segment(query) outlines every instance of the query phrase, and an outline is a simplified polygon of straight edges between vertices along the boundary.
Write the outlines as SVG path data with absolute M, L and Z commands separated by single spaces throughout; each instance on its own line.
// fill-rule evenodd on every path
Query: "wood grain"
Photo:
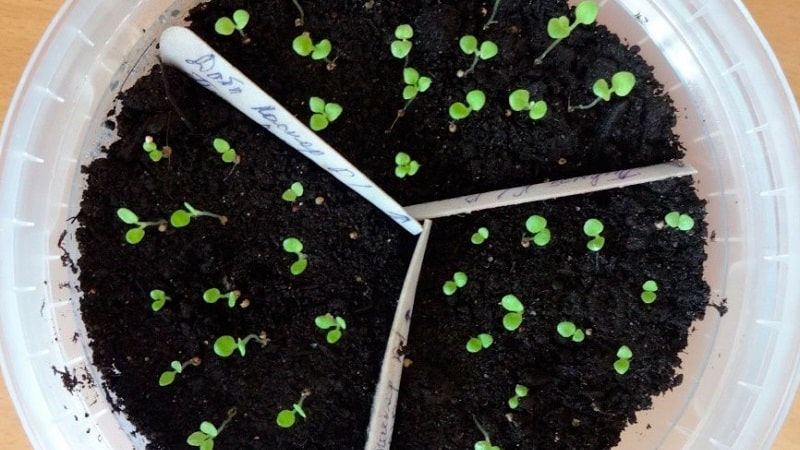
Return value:
M 0 67 L 0 122 L 4 119 L 10 101 L 17 83 L 31 54 L 47 25 L 61 5 L 60 0 L 26 0 L 22 3 L 18 0 L 0 0 L 0 28 L 3 32 L 3 37 L 0 41 L 0 53 L 2 60 Z M 794 92 L 796 99 L 800 98 L 800 53 L 794 32 L 800 23 L 800 8 L 795 7 L 797 0 L 749 0 L 742 2 L 747 6 L 775 52 Z M 28 450 L 32 448 L 17 417 L 4 383 L 0 382 L 0 449 Z M 773 450 L 800 450 L 800 396 L 795 401 L 784 425 L 773 446 Z

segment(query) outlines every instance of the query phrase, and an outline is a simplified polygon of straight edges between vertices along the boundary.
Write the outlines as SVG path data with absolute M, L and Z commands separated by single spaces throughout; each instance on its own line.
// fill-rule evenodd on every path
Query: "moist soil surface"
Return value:
M 396 302 L 415 238 L 315 165 L 174 68 L 158 66 L 119 97 L 120 109 L 107 123 L 121 138 L 84 170 L 88 180 L 79 215 L 81 310 L 97 367 L 114 402 L 156 449 L 187 448 L 186 439 L 205 420 L 219 426 L 233 407 L 237 412 L 215 440 L 216 448 L 362 449 L 378 373 Z M 687 177 L 633 187 L 435 220 L 405 352 L 409 365 L 403 374 L 393 449 L 465 449 L 482 439 L 476 420 L 502 449 L 609 448 L 618 442 L 620 432 L 655 396 L 679 384 L 680 356 L 692 322 L 704 316 L 709 291 L 701 276 L 706 232 L 703 206 Z M 191 28 L 304 122 L 311 116 L 308 100 L 313 95 L 343 105 L 344 113 L 319 134 L 403 205 L 669 161 L 683 157 L 683 149 L 673 131 L 675 110 L 644 60 L 601 25 L 579 26 L 537 66 L 532 61 L 552 42 L 545 32 L 549 18 L 572 13 L 564 1 L 501 1 L 493 26 L 483 29 L 494 2 L 466 1 L 372 1 L 303 2 L 304 25 L 295 26 L 299 13 L 292 2 L 216 1 L 191 10 Z M 387 134 L 404 102 L 403 61 L 388 51 L 396 26 L 405 22 L 415 29 L 407 64 L 433 80 Z M 225 224 L 212 217 L 195 217 L 187 227 L 146 228 L 145 238 L 135 246 L 124 241 L 128 226 L 117 218 L 117 208 L 131 208 L 144 222 L 166 219 L 184 204 L 228 217 Z M 630 95 L 568 113 L 568 106 L 591 102 L 594 81 L 624 69 L 638 80 Z M 495 42 L 501 51 L 462 79 L 455 75 L 474 60 L 460 51 L 457 39 L 467 34 Z M 334 68 L 292 52 L 292 40 L 302 32 L 332 41 Z M 521 87 L 549 103 L 548 116 L 534 123 L 524 112 L 509 112 L 508 93 Z M 269 344 L 247 343 L 245 356 L 217 357 L 212 346 L 219 336 L 244 337 L 265 332 Z M 246 45 L 240 36 L 215 35 L 214 21 L 240 7 L 250 11 Z M 486 93 L 486 107 L 453 124 L 447 107 L 478 87 Z M 525 219 L 534 213 L 546 217 L 552 238 L 548 246 L 523 245 Z M 515 332 L 503 330 L 500 298 L 514 293 L 524 304 L 523 323 Z M 347 326 L 340 341 L 329 345 L 313 318 L 328 313 L 345 318 Z M 311 392 L 302 404 L 308 416 L 287 430 L 277 427 L 276 414 L 297 402 L 305 389 Z M 604 221 L 606 245 L 598 252 L 588 251 L 582 227 L 588 217 Z M 281 247 L 287 237 L 301 239 L 309 266 L 301 275 L 292 275 L 288 267 L 298 258 Z M 696 226 L 687 233 L 663 226 L 663 216 L 673 209 L 693 216 Z M 400 179 L 395 176 L 395 153 L 403 151 L 421 164 L 418 174 Z M 204 290 L 241 291 L 236 307 L 203 301 Z M 225 164 L 211 145 L 217 136 L 226 139 L 241 157 L 238 164 Z M 170 386 L 158 386 L 162 371 L 197 356 L 202 364 L 185 368 Z M 142 147 L 146 135 L 173 150 L 170 157 L 154 163 Z M 581 344 L 558 336 L 555 325 L 568 319 L 587 332 Z M 617 348 L 625 343 L 634 351 L 628 373 L 619 376 L 613 369 Z M 466 352 L 466 341 L 479 333 L 492 333 L 495 344 L 477 354 Z M 468 273 L 469 283 L 448 298 L 441 285 L 457 271 Z M 645 305 L 639 298 L 644 280 L 658 281 L 657 301 Z M 505 405 L 518 383 L 530 389 L 515 411 Z M 160 311 L 151 310 L 152 289 L 163 289 L 170 298 Z M 280 197 L 296 180 L 306 189 L 294 203 Z M 470 237 L 481 225 L 491 232 L 482 245 L 470 244 Z

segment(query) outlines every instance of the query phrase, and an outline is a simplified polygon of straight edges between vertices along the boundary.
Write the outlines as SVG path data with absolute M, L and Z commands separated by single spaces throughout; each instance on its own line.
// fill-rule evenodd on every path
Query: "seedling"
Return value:
M 630 360 L 633 356 L 631 349 L 626 345 L 622 345 L 618 350 L 616 354 L 618 359 L 614 362 L 613 366 L 616 372 L 621 375 L 625 374 L 629 370 L 630 366 Z
M 288 253 L 296 254 L 297 260 L 290 267 L 290 272 L 296 276 L 304 272 L 307 266 L 307 259 L 306 254 L 302 253 L 303 245 L 299 239 L 292 237 L 284 239 L 283 244 L 283 249 Z
M 343 108 L 338 103 L 328 103 L 320 97 L 310 97 L 309 104 L 310 109 L 314 114 L 311 116 L 309 124 L 310 128 L 315 131 L 320 131 L 326 128 L 329 124 L 329 123 L 334 121 L 341 115 Z
M 190 446 L 199 447 L 199 450 L 213 450 L 214 446 L 214 440 L 223 430 L 237 413 L 236 408 L 231 408 L 228 412 L 226 418 L 219 427 L 215 427 L 211 422 L 205 421 L 202 422 L 199 427 L 199 431 L 195 431 L 189 435 L 186 441 Z
M 682 231 L 687 231 L 691 230 L 694 226 L 694 221 L 691 216 L 681 213 L 677 211 L 672 211 L 666 215 L 664 219 L 665 223 L 672 228 L 676 228 Z
M 215 138 L 212 143 L 213 146 L 217 153 L 219 153 L 222 160 L 227 163 L 238 164 L 241 162 L 241 158 L 225 139 L 219 138 Z
M 574 342 L 578 343 L 582 342 L 585 338 L 585 332 L 576 326 L 573 322 L 569 321 L 563 321 L 557 324 L 557 330 L 558 334 L 565 338 L 570 338 Z
M 469 35 L 465 35 L 460 38 L 459 45 L 462 51 L 467 55 L 474 55 L 473 61 L 470 67 L 465 70 L 459 70 L 457 73 L 457 77 L 462 78 L 474 71 L 475 68 L 479 60 L 487 60 L 492 58 L 498 54 L 498 46 L 493 42 L 488 40 L 481 43 L 480 44 L 475 36 Z
M 252 339 L 259 343 L 260 343 L 262 347 L 266 346 L 270 340 L 266 337 L 266 333 L 262 331 L 260 335 L 250 334 L 243 338 L 235 338 L 229 335 L 220 336 L 214 343 L 213 348 L 216 354 L 221 357 L 228 357 L 232 355 L 235 350 L 238 350 L 243 358 L 246 353 L 246 346 Z
M 635 77 L 631 72 L 622 71 L 614 74 L 611 79 L 611 85 L 604 79 L 598 79 L 593 85 L 593 93 L 597 96 L 593 101 L 585 105 L 569 106 L 567 111 L 572 111 L 576 109 L 588 109 L 594 106 L 601 100 L 610 101 L 612 93 L 620 97 L 625 97 L 631 92 L 636 82 Z
M 167 301 L 171 300 L 171 297 L 167 296 L 163 290 L 155 289 L 150 291 L 150 297 L 153 301 L 151 304 L 151 309 L 156 312 L 163 308 L 163 307 Z
M 530 236 L 524 235 L 522 241 L 523 247 L 528 247 L 531 241 L 536 245 L 541 247 L 547 245 L 551 239 L 551 233 L 547 226 L 547 221 L 544 217 L 537 215 L 531 215 L 526 220 L 525 227 L 531 235 Z
M 403 98 L 410 103 L 420 92 L 425 92 L 430 86 L 432 82 L 431 78 L 424 76 L 420 76 L 419 72 L 415 69 L 407 66 L 403 71 L 403 77 L 406 85 L 402 94 Z
M 484 440 L 476 442 L 474 445 L 474 450 L 503 450 L 498 446 L 494 446 L 491 441 L 488 433 L 481 425 L 473 415 L 473 420 L 484 438 Z
M 479 111 L 485 106 L 486 98 L 484 93 L 480 90 L 472 90 L 466 94 L 466 106 L 464 103 L 458 102 L 453 103 L 449 108 L 449 115 L 454 120 L 460 120 L 469 116 L 472 111 Z
M 443 285 L 443 290 L 444 294 L 448 296 L 452 296 L 458 289 L 464 287 L 467 283 L 468 279 L 467 275 L 463 272 L 459 271 L 454 273 L 452 280 L 446 281 Z
M 571 33 L 579 24 L 588 25 L 595 21 L 598 13 L 599 7 L 595 1 L 583 1 L 576 6 L 575 13 L 575 20 L 571 25 L 568 17 L 562 16 L 550 19 L 547 27 L 548 35 L 554 40 L 546 50 L 538 57 L 534 61 L 535 64 L 541 64 L 545 56 L 560 42 L 571 34 Z
M 470 239 L 473 244 L 478 245 L 484 243 L 489 236 L 489 232 L 488 228 L 484 227 L 480 227 L 475 233 L 473 233 Z
M 286 201 L 291 202 L 297 201 L 295 200 L 304 194 L 304 188 L 301 182 L 293 182 L 290 188 L 284 191 L 281 198 Z
M 393 56 L 399 59 L 406 59 L 406 63 L 408 61 L 408 57 L 413 45 L 410 40 L 413 36 L 413 28 L 408 24 L 402 24 L 397 26 L 394 33 L 396 40 L 392 41 L 390 45 L 390 49 Z
M 135 227 L 128 230 L 125 235 L 125 238 L 127 242 L 134 245 L 139 243 L 145 235 L 145 228 L 152 226 L 157 226 L 160 231 L 165 231 L 167 227 L 167 223 L 163 220 L 155 221 L 140 221 L 138 217 L 134 212 L 127 208 L 119 208 L 117 211 L 117 217 L 125 223 L 129 225 L 135 225 Z
M 144 142 L 142 146 L 144 151 L 148 153 L 149 158 L 154 162 L 159 162 L 163 157 L 170 158 L 172 149 L 168 146 L 164 146 L 163 148 L 159 149 L 152 136 L 146 136 Z
M 584 223 L 583 230 L 584 234 L 592 238 L 592 239 L 587 242 L 586 247 L 591 251 L 597 252 L 604 246 L 605 238 L 600 235 L 604 229 L 603 223 L 599 220 L 595 218 L 590 218 Z
M 520 384 L 517 384 L 514 391 L 515 395 L 508 399 L 508 404 L 509 408 L 514 409 L 518 409 L 520 399 L 525 397 L 528 395 L 529 391 L 528 387 Z
M 346 321 L 340 316 L 334 316 L 330 313 L 329 313 L 315 317 L 315 325 L 322 330 L 327 330 L 326 339 L 329 344 L 334 344 L 340 340 L 342 336 L 342 330 L 346 330 Z
M 420 167 L 420 164 L 416 160 L 412 160 L 410 156 L 404 152 L 398 152 L 395 157 L 396 168 L 395 169 L 395 174 L 397 178 L 404 178 L 407 176 L 412 176 L 416 174 Z
M 294 403 L 291 410 L 286 409 L 279 412 L 276 419 L 278 426 L 282 428 L 290 428 L 295 424 L 297 414 L 304 419 L 307 417 L 302 405 L 304 400 L 311 395 L 310 389 L 306 389 L 301 392 L 300 398 L 297 403 Z
M 233 308 L 241 294 L 240 290 L 235 290 L 223 293 L 217 288 L 211 288 L 206 290 L 203 294 L 203 300 L 207 303 L 212 304 L 216 303 L 220 299 L 227 299 L 227 303 L 230 308 Z
M 182 373 L 188 366 L 198 366 L 202 363 L 200 357 L 195 356 L 182 363 L 177 360 L 173 360 L 170 364 L 171 370 L 166 371 L 161 374 L 159 378 L 159 385 L 163 387 L 172 384 L 177 376 L 175 375 Z
M 466 344 L 466 348 L 468 352 L 472 353 L 476 353 L 482 350 L 490 347 L 493 343 L 493 338 L 490 334 L 486 333 L 482 333 L 475 337 L 471 337 Z
M 532 101 L 530 99 L 530 92 L 524 89 L 517 89 L 510 94 L 509 99 L 509 104 L 511 109 L 518 112 L 527 111 L 531 120 L 538 120 L 542 118 L 546 115 L 548 109 L 547 104 L 544 100 Z
M 491 25 L 497 23 L 494 19 L 498 10 L 500 4 L 500 0 L 495 0 L 491 14 L 489 18 L 483 27 L 483 30 L 487 30 Z
M 223 215 L 220 215 L 205 211 L 199 210 L 195 208 L 187 202 L 184 202 L 184 209 L 179 209 L 173 212 L 170 217 L 170 222 L 174 228 L 181 228 L 187 226 L 193 218 L 204 216 L 216 218 L 224 226 L 227 222 L 227 217 Z
M 314 60 L 325 60 L 330 66 L 333 62 L 328 59 L 332 49 L 331 42 L 327 39 L 323 39 L 315 44 L 310 36 L 310 32 L 304 32 L 293 40 L 292 47 L 297 54 L 304 57 L 309 56 Z
M 232 35 L 236 30 L 240 33 L 243 44 L 247 44 L 250 42 L 250 38 L 246 36 L 243 30 L 250 20 L 250 15 L 247 10 L 240 9 L 235 11 L 231 17 L 222 17 L 217 20 L 215 24 L 215 31 L 219 34 L 225 36 Z
M 641 300 L 646 304 L 650 304 L 655 301 L 657 296 L 656 292 L 658 288 L 657 282 L 653 280 L 648 280 L 643 283 L 642 287 L 642 291 L 640 295 Z
M 523 319 L 524 306 L 518 298 L 511 294 L 507 294 L 501 300 L 501 305 L 508 313 L 503 318 L 503 327 L 509 331 L 514 331 L 518 329 Z
M 298 1 L 299 0 L 292 0 L 292 1 L 294 5 L 297 9 L 299 14 L 299 17 L 295 19 L 295 25 L 296 27 L 300 27 L 304 25 L 304 12 L 301 6 Z

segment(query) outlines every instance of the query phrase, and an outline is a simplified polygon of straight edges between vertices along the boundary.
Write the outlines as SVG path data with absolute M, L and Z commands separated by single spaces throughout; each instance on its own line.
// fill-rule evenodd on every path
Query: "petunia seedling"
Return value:
M 304 32 L 293 40 L 292 47 L 297 54 L 304 57 L 309 56 L 314 60 L 325 60 L 330 64 L 333 62 L 327 59 L 332 50 L 331 42 L 327 39 L 323 39 L 315 44 L 308 33 L 309 32 Z
M 170 158 L 172 150 L 170 146 L 164 146 L 163 148 L 159 148 L 152 136 L 146 136 L 144 142 L 142 146 L 144 151 L 148 153 L 149 158 L 154 162 L 159 162 L 163 157 Z
M 309 124 L 310 128 L 315 131 L 320 131 L 326 128 L 329 124 L 337 119 L 343 111 L 343 108 L 338 103 L 328 103 L 320 97 L 310 97 L 309 104 L 310 109 L 314 114 L 311 116 Z
M 412 100 L 416 97 L 418 93 L 427 91 L 432 83 L 431 77 L 421 76 L 417 70 L 407 66 L 403 71 L 403 76 L 406 86 L 404 87 L 402 95 L 404 99 L 410 102 Z
M 408 154 L 404 152 L 398 152 L 395 157 L 395 162 L 396 166 L 395 171 L 395 176 L 398 178 L 405 178 L 407 176 L 412 176 L 416 174 L 420 168 L 420 164 L 416 160 L 412 160 Z
M 221 357 L 228 357 L 232 355 L 234 351 L 238 350 L 243 358 L 246 353 L 246 344 L 253 340 L 259 343 L 262 347 L 266 346 L 269 342 L 265 332 L 262 332 L 258 335 L 254 334 L 250 334 L 243 338 L 235 338 L 229 335 L 224 335 L 217 338 L 213 345 L 214 352 Z
M 281 198 L 286 201 L 291 202 L 296 201 L 299 197 L 303 195 L 304 191 L 304 187 L 301 182 L 293 182 L 290 188 L 284 191 Z
M 501 305 L 508 313 L 504 315 L 502 320 L 504 328 L 510 331 L 514 331 L 518 329 L 522 323 L 523 317 L 524 307 L 520 300 L 515 295 L 509 294 L 501 298 Z
M 646 281 L 642 285 L 642 291 L 640 295 L 641 300 L 646 304 L 650 304 L 655 301 L 657 296 L 656 292 L 658 288 L 657 282 L 651 279 Z
M 480 90 L 472 90 L 466 94 L 466 104 L 459 102 L 453 103 L 449 108 L 449 115 L 454 120 L 460 120 L 469 116 L 472 111 L 479 111 L 485 106 L 486 98 L 484 92 Z
M 605 238 L 600 234 L 604 231 L 604 226 L 602 222 L 595 218 L 590 218 L 584 223 L 583 230 L 584 234 L 592 238 L 587 242 L 586 246 L 589 250 L 597 252 L 604 246 Z
M 501 450 L 501 448 L 492 444 L 490 437 L 487 431 L 481 425 L 473 415 L 473 420 L 479 430 L 485 439 L 479 441 L 474 444 L 474 450 Z
M 475 36 L 469 35 L 465 35 L 460 38 L 459 45 L 462 51 L 467 55 L 474 55 L 473 61 L 470 67 L 465 70 L 460 70 L 456 73 L 459 78 L 463 78 L 474 70 L 477 65 L 478 61 L 491 59 L 498 54 L 498 46 L 493 42 L 488 40 L 481 43 L 480 44 Z
M 530 92 L 524 89 L 518 89 L 509 94 L 509 105 L 512 110 L 517 112 L 528 111 L 528 116 L 533 120 L 538 120 L 542 118 L 546 115 L 548 109 L 547 104 L 544 100 L 532 101 L 530 99 Z
M 284 428 L 291 428 L 296 422 L 296 417 L 298 415 L 304 419 L 308 418 L 302 405 L 305 399 L 311 395 L 310 389 L 306 389 L 301 392 L 300 398 L 297 403 L 294 403 L 291 410 L 287 409 L 280 411 L 276 417 L 276 421 L 279 427 Z
M 297 256 L 297 260 L 290 266 L 290 272 L 295 276 L 299 275 L 305 271 L 308 262 L 306 255 L 302 251 L 304 247 L 302 243 L 299 239 L 292 237 L 284 239 L 282 246 L 285 252 L 294 254 Z
M 326 336 L 326 341 L 330 344 L 334 344 L 340 340 L 342 336 L 342 331 L 346 329 L 346 320 L 340 316 L 334 316 L 330 313 L 325 314 L 316 317 L 314 322 L 317 327 L 323 330 L 328 330 Z
M 531 215 L 526 219 L 525 226 L 526 230 L 530 233 L 530 236 L 527 235 L 523 236 L 522 243 L 523 247 L 528 247 L 531 241 L 536 245 L 541 247 L 547 245 L 551 239 L 551 232 L 547 227 L 547 220 L 543 217 L 539 215 Z
M 452 279 L 447 281 L 443 285 L 443 290 L 444 294 L 448 296 L 452 296 L 459 288 L 466 286 L 468 279 L 466 273 L 460 271 L 454 273 Z
M 118 218 L 128 225 L 135 225 L 135 227 L 128 230 L 125 235 L 125 238 L 127 242 L 134 245 L 139 243 L 145 235 L 145 228 L 152 226 L 158 227 L 159 231 L 165 231 L 167 227 L 167 222 L 163 220 L 155 221 L 140 221 L 138 216 L 131 210 L 127 208 L 119 208 L 117 211 Z
M 528 387 L 520 384 L 515 385 L 514 395 L 510 399 L 509 397 L 508 404 L 509 408 L 513 409 L 517 409 L 519 405 L 520 399 L 525 397 L 528 395 L 529 391 Z
M 691 230 L 694 226 L 694 219 L 687 214 L 681 213 L 677 211 L 671 211 L 665 216 L 664 220 L 667 226 L 678 229 L 682 231 L 687 231 Z
M 480 227 L 475 233 L 473 233 L 470 239 L 471 242 L 476 245 L 479 245 L 485 242 L 485 241 L 489 236 L 489 232 L 488 228 L 484 227 Z
M 536 64 L 541 64 L 544 57 L 564 39 L 569 36 L 574 29 L 579 25 L 588 25 L 594 22 L 598 14 L 599 8 L 598 4 L 594 1 L 583 1 L 577 5 L 575 12 L 575 21 L 570 23 L 569 18 L 565 16 L 551 18 L 548 22 L 547 31 L 549 36 L 554 40 L 534 62 Z
M 216 218 L 224 226 L 228 220 L 226 216 L 196 209 L 192 205 L 187 202 L 184 202 L 184 209 L 179 209 L 173 212 L 170 217 L 170 222 L 174 228 L 179 228 L 186 227 L 191 222 L 192 218 L 195 218 L 203 216 Z
M 487 30 L 489 27 L 497 22 L 498 21 L 494 20 L 500 5 L 501 0 L 495 0 L 490 17 L 487 21 L 483 26 L 483 30 Z
M 606 101 L 610 101 L 612 93 L 620 97 L 626 97 L 632 90 L 636 82 L 635 77 L 631 72 L 621 71 L 612 75 L 610 86 L 606 79 L 598 79 L 593 85 L 593 92 L 596 97 L 593 101 L 587 104 L 568 107 L 568 111 L 572 111 L 576 109 L 588 109 L 594 106 L 602 100 Z
M 619 347 L 616 355 L 618 359 L 614 362 L 613 366 L 616 372 L 621 375 L 625 374 L 629 370 L 630 366 L 630 360 L 633 356 L 631 349 L 627 345 L 623 345 Z
M 221 138 L 216 138 L 212 141 L 212 145 L 216 152 L 220 154 L 222 161 L 233 164 L 239 164 L 241 161 L 241 157 L 237 153 L 235 149 L 231 147 L 230 143 L 226 140 Z
M 234 307 L 241 294 L 240 290 L 234 290 L 224 293 L 222 293 L 220 289 L 216 288 L 211 288 L 204 291 L 203 295 L 203 299 L 206 303 L 213 304 L 222 299 L 226 299 L 229 307 L 232 308 Z
M 565 338 L 570 339 L 574 342 L 578 343 L 582 342 L 585 338 L 585 332 L 576 326 L 573 322 L 569 321 L 563 321 L 558 323 L 556 328 L 559 335 Z
M 150 291 L 149 295 L 153 301 L 151 304 L 151 309 L 156 312 L 163 308 L 167 301 L 171 300 L 171 297 L 166 295 L 165 291 L 159 289 L 155 289 Z
M 407 59 L 413 45 L 410 40 L 413 36 L 413 28 L 408 24 L 401 24 L 396 27 L 394 34 L 396 40 L 391 41 L 390 48 L 391 52 L 394 57 L 400 59 Z
M 482 333 L 477 336 L 470 338 L 467 343 L 466 346 L 467 351 L 471 353 L 476 353 L 482 350 L 490 347 L 494 342 L 493 338 L 490 334 L 486 333 Z
M 188 366 L 198 366 L 202 363 L 200 357 L 195 356 L 182 363 L 177 360 L 173 360 L 170 364 L 171 370 L 168 370 L 162 373 L 159 378 L 159 385 L 163 387 L 173 383 L 177 375 L 182 373 Z
M 195 431 L 189 435 L 186 441 L 190 446 L 199 447 L 199 450 L 213 450 L 214 446 L 214 440 L 223 430 L 237 413 L 236 408 L 231 408 L 228 412 L 228 416 L 219 427 L 214 426 L 211 422 L 203 421 L 200 425 L 198 431 Z
M 236 30 L 240 33 L 243 44 L 247 44 L 250 42 L 250 38 L 244 33 L 244 29 L 249 22 L 250 18 L 250 15 L 248 11 L 241 9 L 237 9 L 232 15 L 232 17 L 220 17 L 215 23 L 215 31 L 219 34 L 225 36 L 232 35 Z

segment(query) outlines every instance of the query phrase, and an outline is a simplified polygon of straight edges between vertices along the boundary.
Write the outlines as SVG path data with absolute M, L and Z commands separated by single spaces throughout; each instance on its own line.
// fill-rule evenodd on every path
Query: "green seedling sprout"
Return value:
M 159 378 L 159 385 L 163 387 L 173 383 L 177 375 L 182 373 L 188 366 L 198 366 L 202 363 L 200 357 L 195 356 L 182 363 L 177 360 L 173 360 L 170 364 L 171 369 L 162 373 Z
M 240 290 L 235 290 L 223 293 L 217 288 L 211 288 L 206 290 L 203 294 L 203 300 L 207 303 L 212 304 L 216 303 L 219 299 L 227 299 L 227 303 L 230 308 L 234 307 L 241 294 Z
M 551 239 L 551 232 L 547 227 L 547 221 L 544 217 L 537 215 L 531 215 L 526 220 L 525 227 L 531 235 L 524 235 L 521 242 L 523 247 L 528 247 L 531 241 L 536 245 L 541 247 L 547 245 Z
M 262 347 L 266 346 L 270 341 L 267 337 L 265 332 L 262 331 L 259 335 L 250 334 L 243 338 L 235 338 L 229 335 L 220 336 L 214 343 L 213 348 L 216 354 L 221 357 L 228 357 L 232 355 L 235 350 L 239 351 L 242 357 L 244 357 L 246 353 L 246 346 L 252 339 L 259 343 L 260 343 Z
M 447 281 L 443 285 L 443 291 L 446 296 L 452 296 L 458 289 L 463 287 L 467 284 L 468 276 L 463 272 L 459 271 L 454 273 L 452 279 Z
M 346 321 L 340 316 L 334 316 L 330 313 L 326 313 L 325 315 L 320 315 L 315 318 L 315 325 L 322 330 L 327 330 L 326 339 L 329 344 L 334 344 L 340 340 L 342 336 L 342 330 L 346 330 Z
M 301 392 L 300 398 L 297 403 L 294 403 L 291 410 L 286 409 L 279 412 L 276 418 L 276 421 L 279 427 L 284 428 L 290 428 L 295 424 L 297 414 L 305 420 L 307 416 L 302 405 L 304 400 L 311 395 L 310 389 L 306 389 Z
M 290 272 L 296 276 L 302 274 L 305 270 L 307 266 L 307 259 L 306 254 L 302 253 L 303 245 L 299 239 L 293 237 L 289 237 L 284 240 L 282 245 L 285 252 L 294 254 L 297 256 L 297 260 L 290 267 Z
M 320 131 L 326 128 L 329 124 L 329 123 L 334 121 L 341 115 L 343 108 L 338 103 L 328 103 L 320 97 L 310 97 L 309 104 L 310 109 L 314 114 L 311 116 L 309 124 L 310 128 L 315 131 Z
M 391 42 L 390 47 L 391 52 L 394 57 L 400 59 L 405 59 L 407 64 L 409 54 L 413 45 L 410 40 L 413 36 L 413 28 L 408 24 L 402 24 L 397 26 L 394 33 L 396 40 Z
M 227 222 L 227 217 L 223 215 L 220 215 L 209 212 L 196 209 L 192 205 L 187 202 L 184 202 L 184 209 L 179 209 L 173 212 L 170 217 L 170 222 L 174 228 L 179 228 L 186 227 L 191 222 L 192 218 L 195 218 L 203 216 L 216 218 L 224 226 Z
M 479 111 L 485 106 L 486 98 L 484 93 L 480 90 L 472 90 L 466 94 L 466 106 L 464 103 L 458 102 L 453 103 L 449 108 L 449 115 L 454 120 L 460 120 L 469 116 L 472 111 Z
M 395 162 L 396 166 L 395 171 L 395 176 L 398 178 L 405 178 L 407 176 L 412 176 L 416 174 L 420 168 L 420 164 L 416 160 L 412 160 L 408 154 L 404 152 L 398 152 L 395 157 Z
M 586 247 L 591 251 L 597 252 L 604 246 L 605 238 L 600 235 L 604 229 L 603 223 L 599 220 L 595 218 L 590 218 L 584 223 L 583 230 L 584 234 L 592 238 L 592 239 L 587 242 Z
M 467 55 L 474 55 L 473 61 L 470 67 L 465 70 L 459 70 L 457 73 L 457 77 L 462 78 L 474 71 L 475 68 L 479 60 L 487 60 L 492 58 L 498 54 L 498 46 L 493 42 L 488 40 L 481 43 L 480 44 L 475 36 L 469 35 L 465 35 L 460 38 L 459 45 L 462 51 Z
M 576 326 L 573 322 L 569 321 L 563 321 L 557 324 L 557 330 L 558 334 L 564 338 L 570 339 L 574 342 L 578 343 L 582 342 L 585 338 L 585 332 Z
M 301 6 L 298 1 L 299 0 L 292 0 L 292 2 L 298 11 L 300 17 L 295 19 L 295 25 L 296 27 L 300 27 L 304 25 L 304 12 Z
M 622 345 L 618 350 L 616 354 L 618 359 L 614 362 L 613 366 L 615 370 L 618 374 L 623 375 L 629 370 L 630 366 L 630 360 L 633 356 L 631 349 L 626 345 Z
M 140 221 L 138 216 L 131 210 L 127 208 L 119 208 L 117 211 L 117 217 L 125 223 L 129 225 L 135 225 L 135 227 L 128 230 L 125 235 L 125 238 L 128 243 L 134 245 L 139 243 L 145 237 L 145 228 L 152 226 L 157 226 L 159 231 L 165 231 L 167 227 L 167 222 L 163 220 L 155 221 Z
M 510 331 L 514 331 L 518 329 L 522 323 L 523 317 L 524 307 L 520 300 L 515 295 L 509 294 L 503 297 L 500 304 L 508 313 L 504 316 L 502 321 L 504 328 Z
M 488 228 L 484 227 L 480 227 L 475 233 L 473 233 L 470 239 L 473 244 L 478 245 L 484 243 L 489 236 L 489 232 Z
M 293 182 L 290 188 L 284 191 L 281 198 L 285 201 L 289 202 L 293 202 L 297 200 L 301 196 L 302 196 L 304 192 L 304 188 L 301 182 Z
M 476 353 L 482 350 L 490 347 L 494 342 L 493 338 L 490 334 L 486 333 L 482 333 L 475 337 L 471 337 L 466 344 L 466 348 L 468 352 L 472 353 Z
M 215 138 L 212 143 L 212 145 L 216 152 L 219 153 L 221 158 L 225 163 L 238 164 L 241 162 L 241 158 L 225 139 L 219 138 Z
M 687 231 L 691 230 L 694 226 L 694 219 L 690 216 L 688 214 L 684 214 L 677 211 L 671 211 L 665 216 L 664 221 L 669 227 L 676 228 L 682 231 Z
M 473 420 L 475 424 L 483 436 L 484 440 L 479 441 L 474 444 L 474 450 L 503 450 L 498 446 L 492 444 L 489 434 L 477 420 L 473 414 Z
M 655 301 L 657 296 L 656 292 L 658 288 L 657 282 L 651 279 L 646 281 L 642 285 L 642 291 L 640 295 L 641 300 L 646 304 L 650 304 Z
M 528 395 L 529 391 L 528 387 L 520 384 L 515 385 L 514 396 L 508 399 L 508 404 L 509 408 L 513 409 L 517 409 L 519 405 L 520 399 L 525 397 Z
M 598 79 L 593 85 L 593 93 L 597 96 L 593 101 L 585 105 L 569 106 L 567 111 L 573 111 L 576 109 L 588 109 L 594 106 L 602 100 L 606 101 L 610 101 L 612 93 L 620 97 L 625 97 L 631 92 L 636 83 L 635 76 L 630 72 L 622 71 L 614 74 L 611 79 L 611 85 L 604 79 Z
M 385 132 L 389 133 L 400 118 L 404 116 L 410 105 L 420 92 L 424 92 L 428 90 L 432 83 L 432 78 L 425 76 L 421 76 L 417 70 L 407 66 L 403 71 L 403 77 L 405 84 L 402 95 L 406 102 L 402 109 L 398 110 L 395 118 L 391 125 Z
M 144 151 L 148 153 L 149 158 L 154 162 L 159 162 L 163 157 L 170 158 L 172 150 L 170 146 L 164 146 L 163 148 L 159 149 L 152 136 L 146 136 L 144 142 L 142 146 Z
M 199 450 L 213 450 L 214 446 L 214 440 L 223 430 L 237 413 L 237 408 L 231 408 L 226 415 L 228 416 L 219 427 L 215 427 L 211 422 L 203 421 L 200 425 L 198 431 L 195 431 L 189 435 L 186 441 L 190 446 L 199 447 Z
M 498 22 L 494 20 L 495 17 L 497 13 L 500 3 L 501 0 L 495 0 L 490 17 L 487 21 L 483 26 L 483 30 L 487 30 L 490 26 Z
M 528 111 L 529 118 L 533 120 L 538 120 L 542 118 L 546 115 L 548 109 L 547 104 L 544 100 L 532 101 L 530 99 L 530 92 L 524 89 L 518 89 L 509 94 L 509 105 L 512 110 L 517 112 Z
M 323 39 L 315 44 L 308 33 L 309 32 L 304 32 L 293 40 L 292 47 L 297 54 L 304 57 L 309 56 L 314 60 L 322 60 L 326 61 L 328 70 L 333 70 L 335 67 L 335 62 L 328 58 L 332 50 L 331 42 L 327 39 Z
M 243 44 L 247 44 L 250 42 L 250 38 L 243 31 L 250 19 L 250 15 L 247 10 L 240 9 L 235 11 L 231 17 L 222 17 L 217 20 L 215 24 L 215 31 L 219 34 L 225 36 L 232 35 L 236 30 L 240 33 Z
M 568 17 L 562 16 L 550 19 L 547 27 L 548 35 L 554 40 L 546 50 L 538 57 L 534 61 L 535 64 L 541 64 L 544 57 L 564 39 L 569 36 L 576 27 L 581 24 L 588 25 L 594 22 L 598 14 L 599 8 L 598 4 L 593 1 L 583 1 L 576 6 L 575 13 L 575 20 L 571 25 Z
M 156 312 L 163 308 L 167 301 L 171 300 L 171 297 L 167 296 L 163 290 L 155 289 L 150 291 L 149 295 L 153 301 L 151 304 L 151 309 Z

